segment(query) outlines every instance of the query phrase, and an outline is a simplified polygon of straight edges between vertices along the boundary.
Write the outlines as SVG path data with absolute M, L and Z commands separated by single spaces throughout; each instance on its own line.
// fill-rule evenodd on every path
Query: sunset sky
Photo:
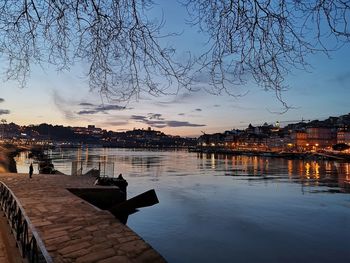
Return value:
M 144 128 L 151 127 L 169 134 L 185 136 L 199 136 L 202 130 L 207 133 L 221 132 L 235 128 L 244 128 L 251 124 L 260 125 L 266 122 L 271 124 L 280 121 L 282 125 L 303 119 L 319 119 L 346 114 L 350 112 L 350 69 L 348 60 L 350 56 L 350 44 L 335 52 L 331 53 L 331 59 L 321 54 L 308 57 L 312 67 L 309 72 L 295 70 L 285 81 L 291 89 L 283 93 L 284 100 L 293 108 L 283 114 L 278 114 L 283 110 L 273 93 L 264 91 L 255 84 L 249 84 L 244 87 L 236 87 L 237 95 L 249 91 L 245 96 L 238 98 L 231 97 L 224 94 L 220 96 L 211 95 L 204 91 L 190 92 L 186 90 L 180 90 L 179 95 L 163 96 L 155 98 L 143 93 L 139 100 L 126 103 L 112 103 L 101 97 L 97 91 L 89 91 L 88 80 L 84 75 L 83 65 L 76 65 L 70 72 L 62 73 L 56 72 L 54 68 L 39 69 L 34 67 L 26 88 L 21 89 L 16 82 L 8 81 L 2 81 L 0 85 L 0 118 L 19 124 L 35 124 L 46 123 L 76 126 L 85 126 L 91 124 L 110 130 L 118 131 L 136 128 Z M 165 30 L 183 32 L 171 40 L 180 51 L 193 50 L 200 45 L 204 45 L 205 39 L 200 37 L 194 29 L 185 25 L 185 11 L 179 8 L 174 1 L 168 1 L 167 5 L 158 8 L 153 11 L 155 15 L 159 14 L 159 9 L 163 9 L 165 20 Z M 2 60 L 0 69 L 2 73 L 6 68 L 6 62 Z

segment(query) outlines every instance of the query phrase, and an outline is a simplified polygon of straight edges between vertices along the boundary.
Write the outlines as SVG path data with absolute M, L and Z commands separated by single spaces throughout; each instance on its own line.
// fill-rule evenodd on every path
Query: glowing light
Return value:
M 292 160 L 288 160 L 288 172 L 289 178 L 291 178 L 293 173 L 293 161 Z
M 310 179 L 310 164 L 308 163 L 305 164 L 306 171 L 305 171 L 307 179 Z
M 316 161 L 314 164 L 315 178 L 318 179 L 320 178 L 320 171 L 319 173 L 320 166 Z
M 211 168 L 214 169 L 216 168 L 216 165 L 215 154 L 211 154 Z

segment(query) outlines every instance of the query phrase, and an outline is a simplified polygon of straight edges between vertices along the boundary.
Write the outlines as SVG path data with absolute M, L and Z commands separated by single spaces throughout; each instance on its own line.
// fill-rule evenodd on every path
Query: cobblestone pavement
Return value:
M 130 229 L 118 221 L 111 213 L 97 209 L 85 201 L 79 198 L 65 188 L 82 187 L 89 187 L 93 186 L 94 178 L 90 177 L 58 175 L 35 175 L 30 180 L 27 174 L 9 174 L 4 173 L 0 175 L 0 181 L 4 182 L 14 193 L 19 200 L 31 222 L 34 226 L 42 239 L 48 252 L 55 262 L 82 262 L 86 263 L 93 262 L 103 263 L 126 262 L 165 262 L 165 260 L 148 244 Z

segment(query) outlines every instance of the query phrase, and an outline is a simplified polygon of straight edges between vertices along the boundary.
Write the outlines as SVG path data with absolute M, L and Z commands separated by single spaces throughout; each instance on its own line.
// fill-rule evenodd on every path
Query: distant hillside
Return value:
M 308 127 L 325 127 L 336 128 L 349 127 L 350 125 L 350 113 L 343 115 L 336 117 L 331 116 L 324 120 L 314 120 L 307 122 L 306 121 L 295 123 L 290 124 L 285 127 L 285 129 L 289 130 L 293 130 L 304 129 Z

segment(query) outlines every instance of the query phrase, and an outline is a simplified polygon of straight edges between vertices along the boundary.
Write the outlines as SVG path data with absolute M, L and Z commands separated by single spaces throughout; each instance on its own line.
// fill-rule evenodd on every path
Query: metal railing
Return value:
M 27 258 L 30 263 L 38 263 L 45 262 L 49 263 L 53 262 L 42 241 L 34 227 L 31 223 L 24 210 L 20 203 L 13 193 L 4 183 L 0 181 L 0 206 L 6 216 L 12 232 L 15 238 L 16 242 L 16 246 L 18 247 L 23 258 Z

